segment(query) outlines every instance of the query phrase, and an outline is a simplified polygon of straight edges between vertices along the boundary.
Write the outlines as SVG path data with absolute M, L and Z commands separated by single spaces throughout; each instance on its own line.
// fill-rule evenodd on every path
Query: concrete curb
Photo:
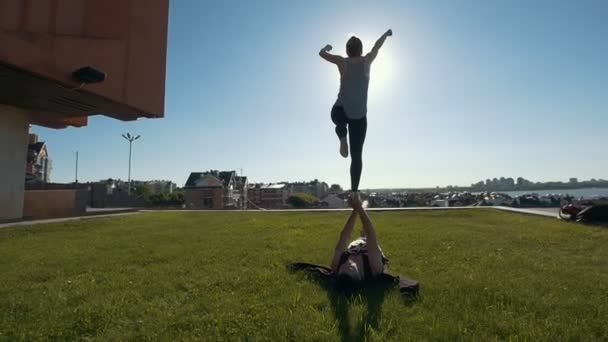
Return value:
M 558 218 L 558 208 L 516 208 L 500 206 L 478 206 L 474 207 L 424 207 L 378 208 L 370 208 L 365 210 L 375 212 L 398 211 L 409 211 L 432 210 L 472 210 L 493 209 L 513 212 L 523 214 L 537 215 L 547 217 Z M 167 210 L 157 210 L 149 209 L 141 210 L 141 212 L 219 212 L 248 213 L 259 212 L 261 213 L 268 212 L 330 212 L 351 211 L 350 207 L 341 209 L 280 209 L 258 210 L 207 210 L 189 209 L 177 210 L 173 209 Z

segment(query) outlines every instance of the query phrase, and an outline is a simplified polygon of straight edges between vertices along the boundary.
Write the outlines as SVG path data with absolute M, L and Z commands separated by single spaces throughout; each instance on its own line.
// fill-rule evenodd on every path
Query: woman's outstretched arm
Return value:
M 372 49 L 366 56 L 369 60 L 370 62 L 374 60 L 376 58 L 380 48 L 382 47 L 387 37 L 392 36 L 392 33 L 393 34 L 391 29 L 389 29 L 378 39 Z
M 332 47 L 331 45 L 327 44 L 325 47 L 320 50 L 319 54 L 322 58 L 331 63 L 338 65 L 343 62 L 343 57 L 336 55 L 330 54 L 329 51 L 331 51 Z

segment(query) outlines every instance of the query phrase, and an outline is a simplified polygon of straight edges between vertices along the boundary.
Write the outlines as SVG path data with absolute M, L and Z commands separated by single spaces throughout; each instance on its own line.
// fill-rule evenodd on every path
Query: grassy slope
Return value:
M 287 272 L 284 265 L 295 260 L 327 264 L 347 213 L 158 213 L 1 229 L 0 238 L 0 340 L 64 339 L 87 338 L 106 340 L 144 339 L 265 340 L 350 340 L 366 337 L 373 340 L 441 340 L 470 339 L 587 340 L 608 338 L 608 230 L 563 223 L 550 219 L 486 210 L 459 211 L 416 211 L 372 213 L 384 252 L 389 256 L 393 273 L 410 275 L 422 282 L 422 296 L 415 302 L 404 302 L 395 289 L 378 298 L 367 294 L 348 299 L 323 289 L 313 278 Z

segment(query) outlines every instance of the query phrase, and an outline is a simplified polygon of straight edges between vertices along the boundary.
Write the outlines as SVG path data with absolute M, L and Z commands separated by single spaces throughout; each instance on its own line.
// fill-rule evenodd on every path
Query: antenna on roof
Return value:
M 240 192 L 241 190 L 240 199 L 240 209 L 243 210 L 246 208 L 247 202 L 247 187 L 246 187 L 242 177 L 243 177 L 243 172 L 242 168 L 243 167 L 239 168 L 240 185 L 241 187 Z

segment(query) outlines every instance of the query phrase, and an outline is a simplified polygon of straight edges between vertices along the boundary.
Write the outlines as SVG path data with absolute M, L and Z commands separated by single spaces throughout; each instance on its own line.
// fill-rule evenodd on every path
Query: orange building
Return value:
M 21 219 L 23 207 L 23 172 L 26 162 L 29 123 L 54 128 L 86 126 L 88 116 L 101 114 L 121 120 L 135 120 L 141 117 L 154 118 L 163 117 L 166 61 L 168 15 L 169 5 L 168 0 L 0 0 L 0 221 Z

